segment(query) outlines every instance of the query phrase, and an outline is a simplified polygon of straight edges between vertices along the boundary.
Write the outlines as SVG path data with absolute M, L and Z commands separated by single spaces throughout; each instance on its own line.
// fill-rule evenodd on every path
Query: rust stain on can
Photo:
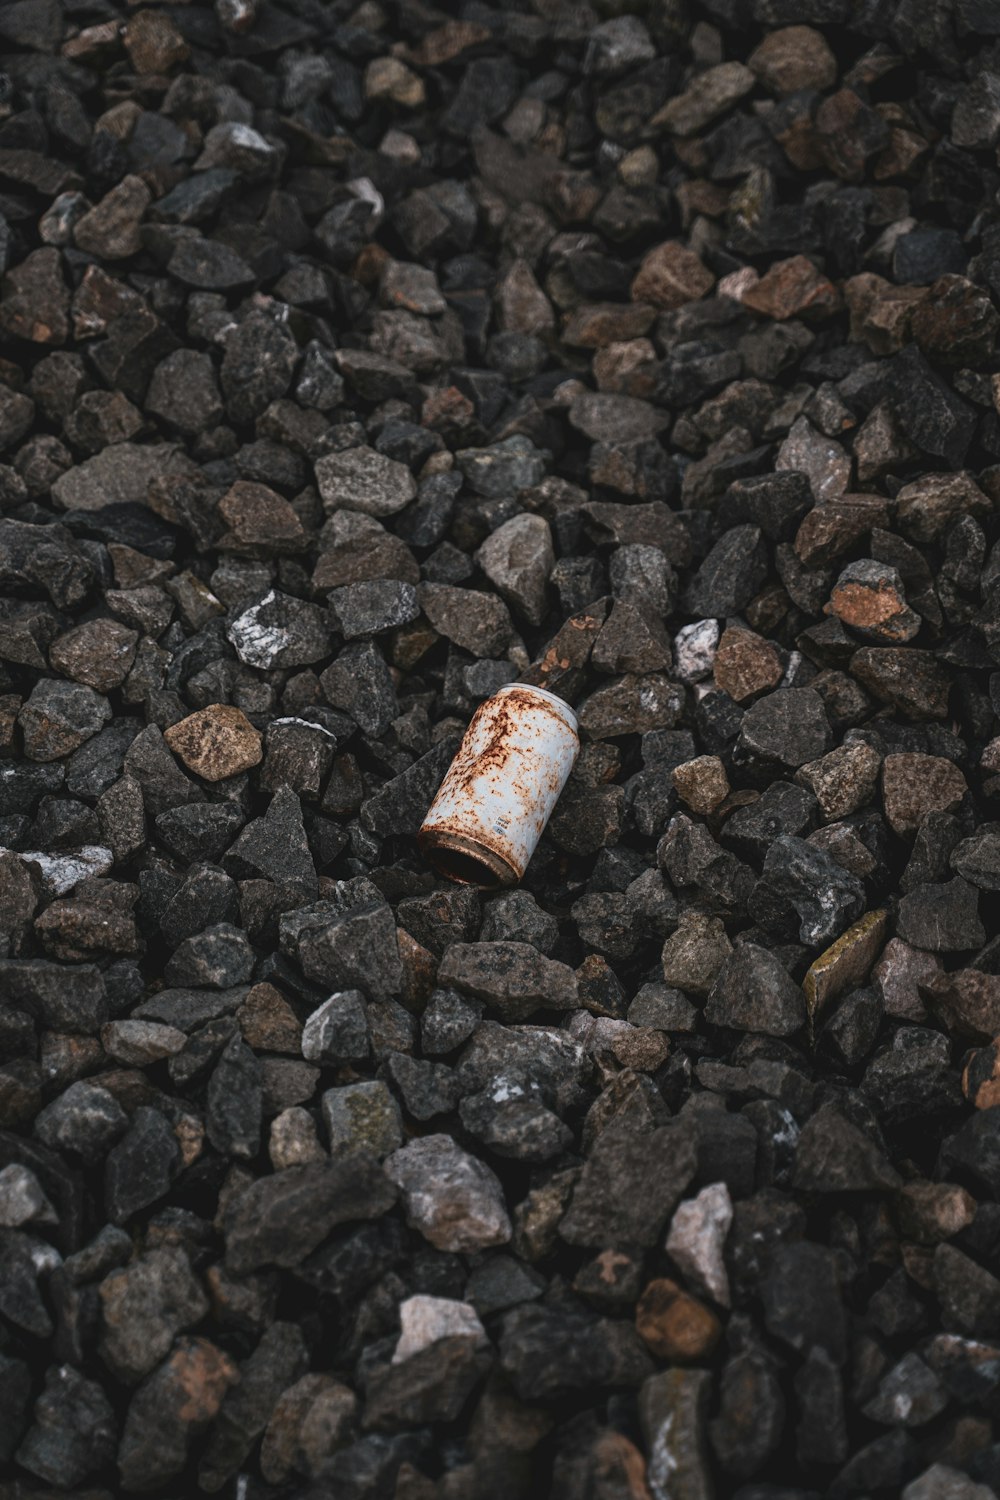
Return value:
M 479 706 L 418 834 L 418 842 L 426 856 L 442 874 L 457 881 L 489 887 L 513 885 L 521 878 L 580 750 L 575 715 L 568 705 L 545 689 L 512 682 Z

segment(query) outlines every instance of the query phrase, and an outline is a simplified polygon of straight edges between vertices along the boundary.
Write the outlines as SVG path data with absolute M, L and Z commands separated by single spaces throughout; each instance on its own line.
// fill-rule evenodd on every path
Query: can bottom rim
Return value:
M 520 875 L 502 856 L 469 837 L 453 833 L 422 830 L 418 837 L 418 842 L 425 856 L 440 874 L 457 883 L 493 890 L 516 885 Z

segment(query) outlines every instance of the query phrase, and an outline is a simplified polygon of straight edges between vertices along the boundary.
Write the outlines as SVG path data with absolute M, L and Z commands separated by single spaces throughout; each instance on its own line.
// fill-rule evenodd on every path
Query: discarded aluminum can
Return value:
M 489 888 L 515 885 L 522 877 L 580 751 L 576 716 L 567 703 L 545 688 L 514 682 L 506 685 L 478 708 L 417 835 L 422 852 L 441 874 L 458 882 Z

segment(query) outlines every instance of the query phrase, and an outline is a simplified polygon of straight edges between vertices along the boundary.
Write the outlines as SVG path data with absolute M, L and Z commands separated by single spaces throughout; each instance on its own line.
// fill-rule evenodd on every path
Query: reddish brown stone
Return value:
M 889 503 L 878 495 L 848 494 L 816 506 L 803 518 L 795 538 L 794 551 L 802 563 L 809 568 L 822 567 L 834 562 L 854 546 L 875 527 L 886 527 L 889 522 Z
M 897 834 L 915 833 L 925 815 L 932 811 L 951 811 L 958 806 L 967 790 L 967 783 L 961 770 L 950 761 L 943 758 L 916 753 L 900 753 L 887 756 L 883 766 L 883 799 L 887 820 Z
M 962 1087 L 965 1098 L 977 1108 L 984 1109 L 1000 1106 L 1000 1037 L 996 1037 L 988 1046 L 975 1050 L 970 1056 L 963 1070 Z
M 926 295 L 925 287 L 897 286 L 872 273 L 865 272 L 850 278 L 843 286 L 844 295 L 850 314 L 850 337 L 852 342 L 864 342 L 875 355 L 888 355 L 899 351 L 910 338 L 910 325 L 915 308 Z
M 760 280 L 742 295 L 744 305 L 765 316 L 780 320 L 799 316 L 809 321 L 829 317 L 840 308 L 841 298 L 837 287 L 804 255 L 797 255 L 788 259 L 774 263 Z
M 469 49 L 492 40 L 492 33 L 489 29 L 473 22 L 453 19 L 429 32 L 422 38 L 419 45 L 406 53 L 407 59 L 422 67 L 439 67 L 453 60 Z
M 715 278 L 696 255 L 679 241 L 668 241 L 649 251 L 643 260 L 631 286 L 631 297 L 634 302 L 645 302 L 660 310 L 669 311 L 704 297 L 714 285 Z
M 104 693 L 120 686 L 128 674 L 134 660 L 139 634 L 118 621 L 102 618 L 83 623 L 55 640 L 49 650 L 49 660 L 52 667 L 68 678 Z
M 838 76 L 836 59 L 822 34 L 809 26 L 793 25 L 769 33 L 748 58 L 748 65 L 760 83 L 772 93 L 782 95 L 805 89 L 824 91 L 832 86 Z
M 929 359 L 954 366 L 975 365 L 988 358 L 993 349 L 1000 326 L 1000 318 L 987 292 L 961 275 L 944 275 L 935 282 L 914 310 L 911 321 L 912 336 Z
M 302 1025 L 287 999 L 271 983 L 261 982 L 252 987 L 236 1014 L 244 1040 L 252 1049 L 291 1054 L 297 1056 L 301 1054 Z
M 896 1213 L 901 1233 L 907 1238 L 923 1244 L 934 1244 L 950 1238 L 968 1226 L 975 1216 L 977 1206 L 972 1196 L 965 1188 L 953 1183 L 918 1180 L 902 1186 L 896 1197 Z M 1000 1089 L 995 1101 L 1000 1103 Z M 969 1071 L 967 1066 L 962 1086 Z
M 218 513 L 230 530 L 218 542 L 219 549 L 250 557 L 269 557 L 274 553 L 298 552 L 304 549 L 307 540 L 299 517 L 290 503 L 266 485 L 242 480 L 236 482 L 219 502 Z
M 854 182 L 862 180 L 868 158 L 882 150 L 888 141 L 888 128 L 878 115 L 851 89 L 843 88 L 836 93 L 824 99 L 815 113 L 815 125 L 821 151 L 830 170 L 844 181 Z
M 139 12 L 130 18 L 125 28 L 123 40 L 133 68 L 140 75 L 165 73 L 189 56 L 190 49 L 168 16 L 158 11 L 149 10 Z
M 919 1021 L 926 1019 L 927 1009 L 921 994 L 921 987 L 942 972 L 942 964 L 937 955 L 914 948 L 895 936 L 886 945 L 872 973 L 872 980 L 882 997 L 886 1014 L 897 1018 Z
M 907 642 L 919 632 L 921 621 L 907 603 L 899 574 L 892 566 L 869 559 L 864 559 L 848 566 L 842 573 L 833 590 L 825 611 L 865 635 L 889 642 Z
M 754 632 L 738 627 L 729 627 L 724 631 L 717 648 L 713 666 L 713 675 L 716 686 L 740 703 L 777 686 L 783 675 L 783 667 L 777 650 L 773 644 Z
M 1000 976 L 969 968 L 939 975 L 921 986 L 922 993 L 929 1006 L 950 1031 L 973 1041 L 986 1042 L 1000 1035 Z
M 250 769 L 260 763 L 262 756 L 261 736 L 240 709 L 230 705 L 214 704 L 187 717 L 164 732 L 164 739 L 168 747 L 182 760 L 186 767 L 205 780 L 216 782 Z
M 931 653 L 910 647 L 863 647 L 853 654 L 850 664 L 851 674 L 878 699 L 893 706 L 905 717 L 913 720 L 947 718 L 950 683 L 946 672 Z
M 707 815 L 721 804 L 729 792 L 729 785 L 723 763 L 718 757 L 705 755 L 677 766 L 672 773 L 673 784 L 682 801 L 696 813 Z
M 576 309 L 568 315 L 562 334 L 563 341 L 572 347 L 598 349 L 610 344 L 640 338 L 648 332 L 656 318 L 656 310 L 651 306 L 637 301 L 630 304 L 612 303 L 592 303 Z
M 714 1313 L 695 1298 L 684 1292 L 678 1284 L 667 1278 L 658 1278 L 648 1284 L 639 1301 L 636 1311 L 636 1330 L 654 1356 L 668 1362 L 686 1363 L 706 1358 L 716 1346 L 721 1335 L 721 1325 Z
M 935 540 L 959 517 L 967 515 L 980 519 L 991 514 L 994 505 L 968 472 L 927 474 L 900 489 L 897 498 L 897 521 L 904 534 L 920 545 Z

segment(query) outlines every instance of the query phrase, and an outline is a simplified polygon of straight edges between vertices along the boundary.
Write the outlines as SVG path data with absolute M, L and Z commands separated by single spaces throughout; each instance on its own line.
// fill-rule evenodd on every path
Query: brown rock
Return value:
M 773 644 L 754 632 L 737 626 L 727 628 L 719 641 L 713 664 L 713 675 L 716 686 L 740 703 L 777 686 L 783 675 L 784 670 L 777 650 Z
M 276 1403 L 265 1432 L 260 1455 L 261 1471 L 269 1484 L 282 1484 L 297 1474 L 312 1478 L 318 1473 L 321 1465 L 352 1435 L 356 1420 L 357 1398 L 349 1388 L 327 1373 L 314 1373 L 306 1375 L 285 1390 Z
M 874 792 L 881 763 L 879 753 L 864 741 L 853 744 L 843 745 L 816 760 L 801 767 L 795 775 L 795 781 L 813 791 L 825 820 L 829 822 L 846 817 L 866 804 Z
M 1000 1038 L 995 1038 L 988 1046 L 973 1051 L 965 1064 L 962 1077 L 962 1087 L 965 1098 L 977 1108 L 986 1109 L 1000 1105 Z
M 975 1216 L 977 1205 L 971 1194 L 962 1186 L 952 1183 L 917 1180 L 904 1185 L 896 1196 L 895 1205 L 900 1231 L 905 1237 L 922 1244 L 935 1244 L 952 1237 L 970 1224 Z
M 850 673 L 879 700 L 890 704 L 905 717 L 914 720 L 947 718 L 950 683 L 947 675 L 932 653 L 910 647 L 863 647 L 853 654 L 850 664 Z
M 119 1447 L 118 1462 L 123 1487 L 129 1491 L 157 1488 L 184 1470 L 191 1439 L 206 1428 L 218 1414 L 228 1388 L 240 1380 L 237 1363 L 205 1338 L 180 1338 L 169 1358 L 148 1377 L 132 1398 Z
M 183 762 L 188 769 L 208 781 L 219 781 L 260 764 L 262 757 L 261 736 L 240 709 L 229 705 L 215 704 L 194 713 L 165 731 L 164 738 L 168 746 Z
M 734 104 L 753 88 L 756 80 L 753 73 L 743 64 L 737 61 L 728 61 L 709 68 L 694 76 L 683 93 L 674 96 L 659 110 L 650 123 L 650 128 L 663 128 L 676 135 L 685 137 L 693 135 Z
M 719 971 L 733 950 L 721 919 L 690 910 L 682 913 L 676 932 L 666 939 L 662 952 L 662 965 L 665 982 L 691 994 L 707 997 Z
M 103 693 L 119 687 L 125 679 L 134 661 L 139 634 L 118 621 L 104 618 L 86 622 L 56 639 L 49 648 L 50 665 L 65 676 Z
M 592 303 L 575 309 L 567 318 L 562 334 L 563 342 L 574 348 L 600 349 L 614 343 L 639 339 L 649 331 L 656 317 L 656 309 L 637 301 L 630 304 L 612 303 Z
M 815 127 L 821 152 L 830 170 L 844 181 L 854 182 L 862 180 L 868 158 L 882 150 L 888 142 L 888 127 L 878 114 L 850 89 L 844 88 L 822 100 L 815 116 Z
M 0 301 L 0 330 L 7 334 L 38 344 L 58 346 L 66 342 L 69 331 L 70 294 L 64 282 L 60 252 L 54 247 L 44 247 L 34 251 L 4 276 Z
M 985 973 L 976 969 L 963 969 L 947 974 L 941 973 L 919 987 L 928 1005 L 949 1030 L 977 1042 L 987 1042 L 1000 1036 L 1000 976 Z
M 728 794 L 730 789 L 723 762 L 716 756 L 704 755 L 675 767 L 672 776 L 673 784 L 683 802 L 696 813 L 707 815 L 720 805 Z
M 993 349 L 1000 326 L 1000 318 L 987 292 L 963 276 L 946 274 L 934 283 L 914 311 L 911 324 L 913 338 L 929 359 L 953 366 L 975 365 L 988 358 Z
M 515 260 L 498 289 L 498 306 L 501 325 L 504 330 L 530 334 L 542 334 L 552 331 L 555 326 L 555 314 L 548 298 L 540 287 L 528 262 L 520 258 Z
M 706 1358 L 715 1348 L 721 1335 L 721 1323 L 711 1310 L 668 1278 L 658 1278 L 648 1284 L 637 1305 L 635 1320 L 637 1332 L 651 1352 L 658 1358 L 671 1363 L 688 1363 Z
M 744 305 L 765 316 L 778 320 L 801 316 L 808 321 L 819 320 L 830 316 L 840 308 L 841 298 L 837 287 L 804 255 L 797 255 L 788 259 L 774 263 L 760 280 L 742 295 Z
M 927 1009 L 921 994 L 922 986 L 931 981 L 942 972 L 942 962 L 935 954 L 914 948 L 899 938 L 893 937 L 886 945 L 872 972 L 872 980 L 882 997 L 886 1014 L 895 1018 L 919 1021 L 926 1020 Z
M 920 617 L 908 606 L 899 572 L 891 565 L 871 559 L 863 559 L 847 565 L 838 579 L 825 610 L 864 635 L 888 642 L 907 642 L 917 634 L 921 625 Z
M 910 325 L 915 308 L 926 295 L 925 287 L 897 286 L 872 273 L 865 272 L 855 276 L 844 283 L 843 292 L 850 314 L 850 341 L 865 343 L 872 353 L 881 356 L 898 352 L 911 339 Z
M 993 508 L 991 501 L 967 472 L 927 474 L 900 489 L 897 498 L 897 518 L 900 529 L 914 541 L 921 544 L 930 542 L 940 536 L 959 516 L 970 515 L 978 519 L 989 515 Z
M 128 175 L 105 195 L 98 204 L 79 219 L 74 228 L 74 241 L 78 249 L 108 260 L 125 259 L 137 253 L 141 247 L 140 223 L 147 207 L 153 198 L 147 184 L 138 176 Z
M 289 502 L 266 485 L 248 481 L 236 481 L 219 502 L 218 514 L 230 529 L 217 543 L 221 550 L 243 556 L 267 558 L 274 553 L 299 552 L 306 546 L 306 538 L 299 516 Z
M 261 982 L 252 987 L 236 1013 L 236 1017 L 246 1044 L 256 1050 L 301 1055 L 302 1025 L 287 999 L 271 983 Z
M 749 57 L 748 65 L 760 83 L 772 93 L 782 95 L 808 89 L 822 92 L 831 87 L 837 79 L 837 61 L 821 33 L 808 26 L 793 25 L 769 33 Z
M 631 286 L 631 297 L 634 302 L 645 302 L 660 310 L 670 311 L 702 298 L 710 291 L 715 281 L 713 273 L 707 269 L 696 255 L 679 241 L 668 241 L 649 251 L 643 260 Z
M 887 919 L 886 910 L 880 909 L 867 913 L 849 928 L 811 964 L 802 983 L 811 1022 L 829 1001 L 848 989 L 863 984 L 882 945 Z
M 190 49 L 173 23 L 162 11 L 138 11 L 125 26 L 123 41 L 133 68 L 138 75 L 163 74 L 189 57 Z
M 439 67 L 455 58 L 468 49 L 490 41 L 493 34 L 490 29 L 470 21 L 450 20 L 426 34 L 412 51 L 407 53 L 408 59 L 423 67 Z
M 833 562 L 851 548 L 874 528 L 887 526 L 889 522 L 889 505 L 881 496 L 850 494 L 818 504 L 802 520 L 795 538 L 794 551 L 801 562 L 808 568 L 822 567 Z
M 885 812 L 888 822 L 897 834 L 915 833 L 926 814 L 933 811 L 951 811 L 958 806 L 967 790 L 967 783 L 961 770 L 947 759 L 916 753 L 900 753 L 887 756 L 884 763 L 882 789 Z

